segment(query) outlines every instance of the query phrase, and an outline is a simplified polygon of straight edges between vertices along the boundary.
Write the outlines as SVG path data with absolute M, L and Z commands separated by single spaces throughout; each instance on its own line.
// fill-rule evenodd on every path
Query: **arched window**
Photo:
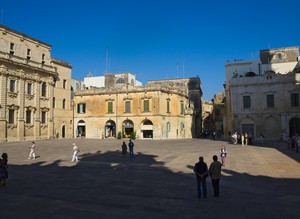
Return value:
M 63 99 L 62 106 L 63 109 L 65 109 L 66 105 L 66 101 L 67 100 Z
M 46 82 L 43 82 L 42 85 L 41 96 L 46 97 L 46 93 L 47 87 Z
M 170 132 L 170 122 L 167 122 L 167 131 Z
M 118 83 L 125 83 L 125 82 L 124 78 L 120 78 L 115 82 Z

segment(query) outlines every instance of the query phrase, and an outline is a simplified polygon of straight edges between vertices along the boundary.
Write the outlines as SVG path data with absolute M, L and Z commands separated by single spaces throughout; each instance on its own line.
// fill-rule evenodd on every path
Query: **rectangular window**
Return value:
M 291 96 L 291 106 L 294 107 L 299 107 L 299 94 L 297 93 L 292 93 Z
M 274 94 L 267 94 L 267 108 L 274 108 Z
M 42 54 L 41 61 L 42 64 L 45 64 L 45 54 Z
M 130 113 L 131 111 L 131 102 L 129 101 L 125 101 L 125 113 Z
M 10 92 L 15 92 L 15 87 L 16 81 L 14 80 L 10 80 Z
M 29 49 L 27 49 L 27 60 L 30 60 L 31 58 L 31 50 Z
M 67 100 L 63 99 L 62 106 L 63 109 L 65 109 L 66 105 L 66 101 Z
M 31 95 L 32 93 L 32 84 L 31 83 L 27 83 L 27 94 Z
M 167 100 L 167 113 L 170 113 L 170 100 Z
M 243 96 L 243 107 L 244 109 L 248 109 L 251 108 L 251 101 L 250 96 Z
M 14 122 L 14 110 L 11 110 L 10 108 L 9 113 L 9 119 L 8 123 L 13 124 Z
M 26 123 L 29 124 L 31 123 L 31 112 L 32 111 L 28 110 L 26 112 Z
M 144 112 L 149 112 L 149 100 L 144 100 Z
M 14 50 L 14 43 L 10 43 L 10 50 Z
M 84 103 L 80 103 L 78 104 L 77 105 L 77 113 L 85 113 L 86 111 L 86 104 Z
M 184 114 L 184 104 L 185 103 L 181 102 L 180 113 L 183 114 Z
M 63 83 L 63 89 L 66 89 L 66 80 L 64 78 Z
M 113 102 L 109 101 L 108 104 L 108 113 L 113 113 Z
M 56 101 L 55 103 L 56 100 L 54 96 L 53 98 L 53 108 L 57 107 L 56 106 Z
M 14 43 L 10 43 L 10 55 L 14 55 L 14 45 L 15 47 Z
M 46 124 L 46 112 L 43 111 L 41 114 L 41 122 L 42 124 Z

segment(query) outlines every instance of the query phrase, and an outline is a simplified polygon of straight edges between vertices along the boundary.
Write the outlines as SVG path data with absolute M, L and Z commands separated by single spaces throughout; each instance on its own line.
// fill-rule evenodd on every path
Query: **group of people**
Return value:
M 204 198 L 207 198 L 207 194 L 206 179 L 209 175 L 211 177 L 212 187 L 213 187 L 214 197 L 219 197 L 220 192 L 219 185 L 221 176 L 221 172 L 222 166 L 225 166 L 226 158 L 227 154 L 227 150 L 223 144 L 220 151 L 221 162 L 218 161 L 218 156 L 216 155 L 213 156 L 213 161 L 208 168 L 207 164 L 204 161 L 204 159 L 201 155 L 199 158 L 199 162 L 196 163 L 194 167 L 194 171 L 196 175 L 197 189 L 197 196 L 200 200 L 202 196 L 202 194 Z
M 242 133 L 242 134 L 235 132 L 231 135 L 231 141 L 234 145 L 241 144 L 244 146 L 245 145 L 252 145 L 252 134 L 247 132 Z M 263 135 L 262 136 L 263 138 Z
M 73 153 L 72 157 L 71 162 L 79 162 L 78 155 L 80 151 L 78 147 L 74 142 L 73 145 L 73 149 L 72 147 Z M 32 142 L 31 146 L 29 146 L 29 148 L 30 150 L 28 159 L 36 159 L 35 150 L 35 142 Z M 128 146 L 129 150 L 130 157 L 133 158 L 134 156 L 134 144 L 132 140 L 129 140 Z M 125 142 L 123 142 L 122 147 L 122 155 L 125 156 L 126 156 L 127 152 L 127 146 Z
M 129 140 L 128 147 L 127 149 L 127 147 L 126 143 L 123 141 L 121 148 L 122 152 L 122 155 L 125 156 L 126 156 L 127 152 L 128 154 L 127 150 L 129 148 L 129 155 L 132 159 L 134 156 L 134 144 L 132 140 Z
M 8 178 L 8 155 L 7 153 L 3 153 L 0 158 L 0 187 L 6 185 L 6 181 Z

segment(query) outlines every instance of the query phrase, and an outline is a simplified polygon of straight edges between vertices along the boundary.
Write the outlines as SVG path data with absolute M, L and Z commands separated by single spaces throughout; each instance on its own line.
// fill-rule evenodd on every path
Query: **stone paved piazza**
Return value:
M 136 156 L 132 159 L 121 156 L 121 140 L 62 139 L 64 140 L 52 140 L 36 141 L 36 154 L 38 158 L 34 160 L 27 160 L 31 141 L 0 143 L 0 153 L 7 152 L 9 157 L 9 178 L 5 187 L 0 187 L 0 195 L 2 202 L 0 206 L 1 218 L 96 218 L 106 219 L 123 218 L 149 219 L 170 218 L 174 219 L 211 218 L 300 218 L 300 155 L 290 150 L 281 142 L 269 142 L 252 146 L 231 145 L 224 142 L 205 139 L 153 141 L 149 140 L 134 140 Z M 210 177 L 207 181 L 208 198 L 198 200 L 196 196 L 196 180 L 192 169 L 199 156 L 204 156 L 204 160 L 209 166 L 215 153 L 219 155 L 220 144 L 225 144 L 228 150 L 227 165 L 223 168 L 220 189 L 220 198 L 213 198 Z M 80 147 L 79 163 L 71 163 L 73 141 Z

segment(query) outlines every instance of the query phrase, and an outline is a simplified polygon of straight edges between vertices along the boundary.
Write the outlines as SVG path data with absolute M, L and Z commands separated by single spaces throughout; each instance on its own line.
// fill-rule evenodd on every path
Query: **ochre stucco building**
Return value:
M 124 83 L 121 87 L 119 83 L 117 87 L 114 81 L 106 87 L 93 89 L 76 91 L 73 105 L 77 108 L 74 114 L 74 123 L 76 126 L 75 135 L 79 137 L 84 136 L 88 138 L 101 138 L 118 137 L 118 134 L 124 137 L 129 137 L 132 132 L 136 133 L 136 138 L 143 139 L 147 138 L 156 139 L 166 139 L 191 138 L 195 136 L 197 132 L 197 127 L 200 127 L 199 133 L 201 133 L 201 113 L 199 122 L 197 120 L 195 106 L 189 95 L 195 95 L 196 89 L 198 90 L 198 101 L 197 106 L 201 106 L 201 101 L 202 93 L 199 78 L 191 78 L 189 79 L 178 79 L 153 82 L 151 82 L 144 86 L 134 86 L 128 83 Z

